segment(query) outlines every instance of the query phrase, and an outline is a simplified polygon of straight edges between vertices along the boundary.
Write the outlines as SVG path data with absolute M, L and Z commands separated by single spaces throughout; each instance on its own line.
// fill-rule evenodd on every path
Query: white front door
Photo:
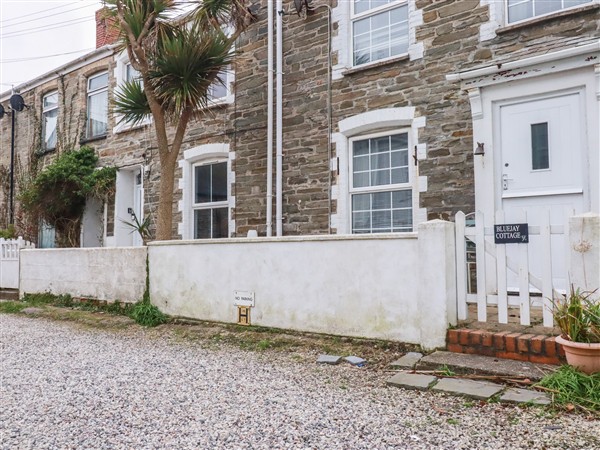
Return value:
M 523 211 L 527 214 L 527 222 L 530 226 L 540 225 L 540 216 L 549 211 L 552 225 L 565 225 L 568 216 L 589 210 L 589 197 L 586 191 L 587 171 L 585 164 L 585 119 L 582 112 L 583 97 L 579 91 L 499 105 L 499 151 L 496 157 L 496 190 L 498 203 L 504 211 L 506 223 L 521 223 Z M 552 251 L 553 279 L 557 288 L 565 289 L 568 283 L 566 264 L 566 240 L 561 236 L 553 236 Z M 530 235 L 529 251 L 530 271 L 539 278 L 542 265 L 539 237 Z M 516 245 L 507 245 L 507 257 L 516 254 Z M 509 286 L 516 286 L 516 274 L 509 274 Z

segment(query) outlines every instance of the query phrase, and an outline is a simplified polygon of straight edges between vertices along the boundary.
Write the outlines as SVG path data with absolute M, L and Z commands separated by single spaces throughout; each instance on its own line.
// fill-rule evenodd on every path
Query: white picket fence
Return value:
M 16 239 L 8 239 L 0 238 L 0 288 L 13 289 L 18 289 L 19 285 L 19 279 L 20 249 L 28 248 L 35 248 L 34 244 L 20 237 Z
M 544 327 L 553 327 L 552 301 L 564 293 L 564 286 L 557 286 L 557 277 L 552 268 L 553 247 L 565 245 L 565 239 L 568 235 L 567 225 L 551 225 L 549 212 L 536 216 L 537 226 L 529 225 L 530 244 L 494 244 L 494 227 L 486 227 L 484 214 L 479 211 L 475 213 L 474 224 L 468 224 L 464 213 L 460 212 L 455 217 L 456 230 L 457 296 L 458 300 L 457 311 L 459 320 L 468 319 L 468 303 L 477 304 L 477 321 L 488 322 L 487 305 L 496 305 L 498 309 L 498 322 L 504 324 L 508 323 L 509 307 L 518 307 L 520 312 L 520 324 L 530 326 L 532 307 L 542 308 L 543 322 Z M 504 211 L 497 211 L 493 222 L 498 225 L 506 223 Z M 519 211 L 518 223 L 528 223 L 526 211 Z M 473 251 L 474 244 L 475 260 L 468 258 L 469 251 Z M 532 251 L 536 258 L 533 268 L 531 259 Z M 569 280 L 566 271 L 561 280 Z M 476 273 L 476 282 L 472 279 Z

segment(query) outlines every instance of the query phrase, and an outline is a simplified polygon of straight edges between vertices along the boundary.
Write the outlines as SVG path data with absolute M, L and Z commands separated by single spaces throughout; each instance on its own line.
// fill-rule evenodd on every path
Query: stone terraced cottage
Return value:
M 564 209 L 600 212 L 599 176 L 600 106 L 600 0 L 395 0 L 313 1 L 297 15 L 293 1 L 283 0 L 282 15 L 282 50 L 281 129 L 277 128 L 277 95 L 269 96 L 268 6 L 274 3 L 261 0 L 252 5 L 258 18 L 238 42 L 239 54 L 227 74 L 227 86 L 212 89 L 212 105 L 188 129 L 180 159 L 173 228 L 173 239 L 217 238 L 278 235 L 310 235 L 414 231 L 417 224 L 434 218 L 453 220 L 455 213 L 482 210 L 492 218 L 495 210 L 525 207 L 533 221 L 539 208 L 550 207 L 559 221 Z M 108 107 L 112 93 L 133 73 L 125 55 L 115 52 L 105 20 L 97 14 L 97 50 L 15 88 L 29 107 L 17 115 L 15 132 L 16 174 L 25 172 L 32 159 L 43 166 L 60 150 L 86 144 L 95 148 L 102 164 L 119 166 L 114 205 L 89 204 L 82 230 L 82 246 L 125 246 L 142 244 L 120 220 L 154 215 L 160 171 L 152 123 L 134 128 L 119 123 Z M 11 120 L 0 120 L 0 164 L 2 168 L 1 227 L 8 225 Z M 52 245 L 52 230 L 22 230 L 18 203 L 15 214 L 17 230 L 44 246 Z M 268 99 L 273 97 L 274 115 L 269 124 Z M 0 102 L 7 107 L 10 91 L 0 95 Z

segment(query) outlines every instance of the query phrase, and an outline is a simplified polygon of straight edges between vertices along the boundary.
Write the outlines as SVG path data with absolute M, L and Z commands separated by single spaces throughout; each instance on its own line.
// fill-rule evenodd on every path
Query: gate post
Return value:
M 453 223 L 440 220 L 432 220 L 418 225 L 419 273 L 418 296 L 420 320 L 421 345 L 426 349 L 445 347 L 446 341 L 446 332 L 449 325 L 456 325 L 457 321 L 456 264 L 456 247 Z
M 575 289 L 579 288 L 583 291 L 592 291 L 598 288 L 593 297 L 599 300 L 600 296 L 600 215 L 593 213 L 586 213 L 581 215 L 575 216 L 569 218 L 569 234 L 568 238 L 569 246 L 569 259 L 570 263 L 569 272 L 570 281 Z

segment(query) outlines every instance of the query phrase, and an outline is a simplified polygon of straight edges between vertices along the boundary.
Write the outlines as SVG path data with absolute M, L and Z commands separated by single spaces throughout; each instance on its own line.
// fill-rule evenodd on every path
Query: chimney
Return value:
M 105 5 L 104 7 L 96 11 L 95 15 L 96 25 L 96 48 L 115 43 L 118 39 L 119 35 L 119 31 L 115 24 L 116 19 L 109 16 L 108 9 Z

